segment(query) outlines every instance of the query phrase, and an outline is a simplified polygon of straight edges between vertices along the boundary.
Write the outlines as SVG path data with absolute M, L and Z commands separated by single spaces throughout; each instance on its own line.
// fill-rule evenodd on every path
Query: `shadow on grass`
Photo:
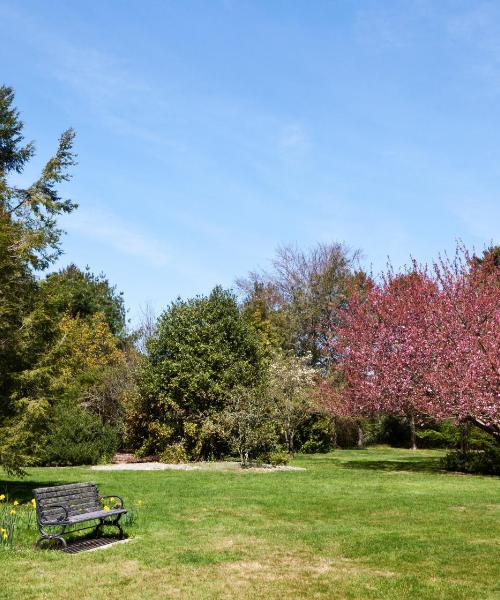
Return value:
M 5 494 L 10 501 L 17 500 L 21 503 L 29 502 L 33 497 L 33 489 L 44 487 L 74 483 L 73 481 L 44 481 L 23 480 L 19 481 L 0 481 L 0 494 Z
M 353 460 L 342 463 L 342 468 L 351 469 L 372 470 L 376 470 L 394 472 L 399 471 L 422 472 L 442 472 L 441 461 L 440 457 L 419 457 L 419 458 L 404 460 L 389 460 L 385 459 L 373 460 Z

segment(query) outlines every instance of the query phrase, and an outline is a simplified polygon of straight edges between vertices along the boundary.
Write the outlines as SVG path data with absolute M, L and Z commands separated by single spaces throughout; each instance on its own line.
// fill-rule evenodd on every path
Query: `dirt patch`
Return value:
M 172 464 L 156 462 L 126 463 L 103 465 L 98 465 L 91 467 L 94 470 L 112 471 L 119 470 L 131 470 L 135 471 L 160 470 L 205 471 L 230 471 L 244 473 L 270 473 L 280 471 L 304 471 L 305 469 L 301 467 L 280 465 L 275 467 L 267 465 L 256 467 L 242 468 L 240 463 L 236 462 L 220 462 L 206 462 L 192 463 Z

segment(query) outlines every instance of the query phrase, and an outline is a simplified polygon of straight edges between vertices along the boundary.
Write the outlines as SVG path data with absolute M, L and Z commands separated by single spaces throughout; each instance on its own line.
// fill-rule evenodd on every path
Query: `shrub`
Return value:
M 184 463 L 188 462 L 188 456 L 186 452 L 185 447 L 183 442 L 180 442 L 169 445 L 163 451 L 160 456 L 160 461 L 164 463 L 171 464 L 177 464 Z
M 400 417 L 388 415 L 382 418 L 380 426 L 379 441 L 381 443 L 385 443 L 395 447 L 409 447 L 410 443 L 410 427 L 408 421 Z
M 299 433 L 299 437 L 302 442 L 299 452 L 306 453 L 325 453 L 331 450 L 334 446 L 335 427 L 332 418 L 316 414 L 311 414 L 307 420 L 300 429 Z
M 118 448 L 118 437 L 116 428 L 110 425 L 103 424 L 99 417 L 82 408 L 73 399 L 67 398 L 56 403 L 51 412 L 46 433 L 44 437 L 45 452 L 41 462 L 48 466 L 66 466 L 88 464 L 95 464 L 110 460 Z
M 444 469 L 451 471 L 458 471 L 468 473 L 495 475 L 500 475 L 500 446 L 495 447 L 491 446 L 485 450 L 465 453 L 458 451 L 454 451 L 447 454 L 442 460 L 442 465 Z
M 274 450 L 269 455 L 269 462 L 272 466 L 287 465 L 289 461 L 290 456 L 287 451 L 281 450 Z
M 355 419 L 338 417 L 335 420 L 335 434 L 336 446 L 343 448 L 352 448 L 357 446 L 358 438 L 358 423 Z

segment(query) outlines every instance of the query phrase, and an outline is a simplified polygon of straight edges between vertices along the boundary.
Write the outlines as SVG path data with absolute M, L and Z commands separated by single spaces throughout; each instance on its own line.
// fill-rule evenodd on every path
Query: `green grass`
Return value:
M 22 534 L 13 550 L 0 550 L 0 598 L 21 600 L 42 598 L 110 600 L 183 598 L 190 599 L 221 599 L 346 598 L 491 599 L 500 597 L 499 515 L 500 499 L 500 480 L 496 478 L 443 473 L 438 470 L 439 451 L 409 451 L 379 448 L 360 451 L 338 451 L 331 454 L 297 457 L 292 464 L 305 467 L 306 471 L 265 473 L 201 471 L 119 472 L 92 471 L 87 468 L 33 468 L 25 480 L 10 479 L 0 484 L 0 494 L 6 487 L 10 497 L 29 501 L 33 486 L 96 480 L 105 494 L 121 494 L 129 506 L 144 500 L 137 522 L 129 528 L 131 542 L 90 553 L 69 556 L 59 552 L 32 550 L 36 532 Z

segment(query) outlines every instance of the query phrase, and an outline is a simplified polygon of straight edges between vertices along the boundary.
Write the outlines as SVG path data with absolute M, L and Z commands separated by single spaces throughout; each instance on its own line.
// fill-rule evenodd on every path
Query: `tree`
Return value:
M 410 422 L 412 434 L 411 438 L 412 448 L 416 448 L 415 418 L 422 410 L 424 397 L 429 391 L 428 375 L 433 359 L 433 349 L 429 339 L 430 312 L 438 297 L 438 288 L 425 271 L 414 264 L 412 270 L 404 274 L 396 275 L 391 271 L 385 274 L 380 285 L 373 285 L 364 296 L 358 295 L 353 296 L 339 326 L 331 326 L 330 343 L 333 352 L 339 356 L 343 379 L 342 397 L 346 404 L 341 410 L 350 415 L 370 416 L 381 412 L 406 417 Z
M 310 413 L 314 406 L 312 400 L 313 386 L 317 377 L 317 371 L 307 365 L 308 357 L 296 357 L 292 355 L 276 354 L 270 364 L 269 370 L 268 393 L 274 405 L 274 420 L 280 424 L 284 434 L 287 448 L 290 454 L 294 453 L 294 442 L 297 431 Z
M 279 341 L 281 349 L 294 351 L 297 355 L 304 356 L 309 355 L 313 365 L 323 366 L 329 356 L 326 352 L 324 326 L 326 320 L 333 321 L 338 311 L 346 302 L 354 279 L 359 278 L 354 272 L 354 265 L 360 253 L 351 251 L 342 244 L 334 243 L 330 244 L 318 244 L 309 251 L 302 251 L 292 246 L 279 247 L 272 262 L 273 268 L 271 272 L 250 273 L 248 277 L 237 281 L 238 286 L 246 296 L 243 305 L 245 310 L 250 306 L 250 313 L 256 305 L 259 310 L 253 310 L 257 323 L 260 310 L 262 325 L 260 329 L 271 329 L 272 333 L 267 336 Z
M 123 293 L 117 292 L 116 287 L 111 285 L 104 274 L 95 275 L 87 268 L 83 271 L 73 264 L 70 265 L 55 273 L 50 274 L 40 283 L 40 292 L 38 296 L 38 304 L 43 305 L 46 312 L 59 315 L 66 313 L 74 317 L 88 318 L 97 313 L 102 313 L 113 335 L 123 338 L 125 334 L 125 313 Z
M 147 348 L 148 340 L 154 335 L 158 318 L 151 303 L 146 303 L 145 307 L 141 307 L 141 320 L 134 334 L 134 343 L 139 352 L 143 355 L 147 355 L 148 351 Z
M 222 435 L 229 441 L 230 450 L 235 451 L 239 454 L 242 466 L 248 467 L 252 459 L 256 459 L 260 454 L 269 453 L 277 443 L 277 435 L 275 421 L 276 412 L 274 404 L 270 401 L 265 387 L 250 388 L 242 386 L 236 386 L 230 393 L 225 406 L 217 419 L 222 431 Z
M 37 285 L 33 274 L 24 260 L 13 251 L 13 246 L 19 235 L 19 228 L 6 213 L 2 215 L 0 209 L 0 419 L 4 416 L 12 413 L 13 408 L 10 396 L 15 372 L 24 366 L 22 354 L 23 330 L 23 320 L 25 315 L 31 308 Z
M 5 421 L 6 434 L 2 442 L 2 451 L 5 466 L 14 471 L 21 465 L 40 464 L 51 451 L 45 443 L 45 434 L 55 413 L 62 415 L 57 410 L 58 403 L 70 401 L 76 409 L 70 413 L 74 416 L 79 408 L 89 404 L 88 397 L 113 371 L 124 367 L 124 356 L 118 346 L 118 341 L 112 334 L 102 313 L 96 313 L 89 321 L 68 315 L 63 315 L 58 324 L 58 334 L 48 352 L 39 355 L 36 363 L 30 368 L 17 375 L 15 389 L 13 393 L 16 409 L 14 415 Z M 90 406 L 101 421 L 110 420 L 101 418 L 117 408 L 108 406 L 100 406 L 98 411 L 95 404 Z M 118 402 L 120 398 L 111 398 L 111 402 Z
M 330 345 L 339 358 L 343 387 L 330 401 L 333 409 L 353 414 L 372 414 L 380 412 L 408 417 L 412 425 L 412 444 L 415 448 L 414 419 L 418 414 L 435 419 L 453 419 L 461 423 L 472 422 L 500 440 L 500 404 L 498 400 L 500 341 L 500 269 L 495 259 L 497 253 L 493 248 L 481 259 L 472 256 L 460 246 L 453 260 L 441 259 L 435 263 L 431 272 L 415 263 L 411 271 L 398 275 L 388 272 L 379 285 L 374 285 L 363 298 L 357 296 L 352 298 L 339 327 L 331 328 Z
M 225 406 L 229 394 L 238 384 L 250 388 L 259 382 L 263 368 L 261 348 L 255 333 L 240 313 L 233 294 L 217 286 L 208 297 L 200 296 L 187 301 L 177 300 L 160 317 L 156 332 L 147 342 L 147 354 L 139 373 L 139 398 L 128 414 L 128 436 L 146 452 L 160 453 L 171 444 L 183 441 L 190 456 L 194 458 L 205 458 L 212 454 L 221 454 L 222 443 L 214 426 L 215 417 Z
M 69 213 L 78 206 L 71 200 L 61 198 L 57 189 L 57 185 L 69 179 L 68 168 L 76 164 L 72 148 L 75 132 L 70 128 L 61 135 L 56 153 L 45 165 L 39 178 L 27 188 L 9 185 L 6 177 L 11 173 L 22 173 L 26 165 L 34 155 L 35 149 L 33 142 L 23 145 L 23 124 L 14 105 L 14 92 L 10 87 L 0 86 L 0 214 L 4 217 L 8 217 L 19 226 L 16 238 L 13 242 L 12 250 L 35 269 L 43 269 L 50 265 L 59 255 L 61 251 L 60 244 L 61 230 L 57 228 L 57 216 L 64 212 Z
M 500 440 L 500 403 L 498 394 L 500 381 L 500 279 L 499 248 L 490 248 L 480 259 L 469 254 L 465 248 L 459 247 L 453 260 L 442 259 L 434 264 L 435 277 L 441 291 L 439 299 L 430 315 L 430 342 L 434 349 L 432 367 L 429 371 L 429 392 L 425 397 L 425 409 L 434 419 L 451 418 L 463 423 L 471 422 Z
M 60 242 L 61 230 L 57 228 L 57 215 L 73 211 L 77 204 L 61 198 L 57 189 L 58 184 L 69 179 L 68 168 L 75 164 L 75 157 L 72 151 L 74 132 L 70 128 L 61 135 L 56 153 L 45 165 L 39 178 L 26 189 L 9 183 L 9 176 L 22 173 L 35 151 L 33 143 L 23 144 L 23 124 L 15 107 L 13 89 L 0 85 L 0 422 L 5 426 L 5 419 L 11 419 L 17 408 L 11 397 L 17 372 L 28 367 L 33 358 L 25 352 L 26 315 L 31 310 L 38 287 L 34 272 L 48 267 L 61 253 Z M 22 459 L 10 453 L 3 446 L 0 450 L 0 463 L 16 468 Z

